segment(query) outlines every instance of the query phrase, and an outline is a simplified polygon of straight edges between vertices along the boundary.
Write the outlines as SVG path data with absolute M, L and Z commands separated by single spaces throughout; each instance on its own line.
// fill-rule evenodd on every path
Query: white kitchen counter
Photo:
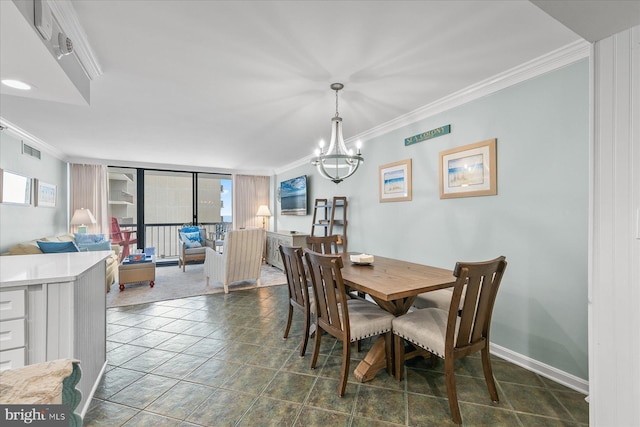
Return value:
M 75 281 L 80 275 L 111 255 L 113 251 L 96 251 L 94 252 L 83 252 L 3 256 L 0 257 L 0 288 L 12 286 L 29 285 L 42 283 L 65 282 Z

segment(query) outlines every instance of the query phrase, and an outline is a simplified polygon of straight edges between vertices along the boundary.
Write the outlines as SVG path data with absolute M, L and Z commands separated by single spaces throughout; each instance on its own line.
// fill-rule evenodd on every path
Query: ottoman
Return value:
M 153 288 L 155 279 L 155 267 L 156 269 L 155 259 L 151 258 L 151 260 L 142 262 L 124 262 L 119 265 L 119 287 L 120 291 L 123 291 L 125 287 L 124 285 L 130 283 L 135 283 L 149 281 L 149 286 Z

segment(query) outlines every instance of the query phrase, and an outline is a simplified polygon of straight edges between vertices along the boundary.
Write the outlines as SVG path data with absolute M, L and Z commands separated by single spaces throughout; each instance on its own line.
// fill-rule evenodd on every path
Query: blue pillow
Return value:
M 101 241 L 103 242 L 91 243 L 82 243 L 78 244 L 79 249 L 82 251 L 106 251 L 111 250 L 111 245 L 110 241 Z
M 77 244 L 82 244 L 99 243 L 105 241 L 105 236 L 102 234 L 80 233 L 74 233 L 74 237 Z
M 88 244 L 104 242 L 105 238 L 103 234 L 78 233 L 74 233 L 75 241 L 78 244 Z
M 51 242 L 37 241 L 37 244 L 43 253 L 58 253 L 75 252 L 79 252 L 79 249 L 75 242 L 70 241 L 66 242 Z
M 181 240 L 185 242 L 200 242 L 201 240 L 200 232 L 199 231 L 195 231 L 193 232 L 181 232 L 180 235 Z
M 186 233 L 194 232 L 198 232 L 198 234 L 200 230 L 198 226 L 184 226 L 183 228 L 182 226 L 181 232 Z

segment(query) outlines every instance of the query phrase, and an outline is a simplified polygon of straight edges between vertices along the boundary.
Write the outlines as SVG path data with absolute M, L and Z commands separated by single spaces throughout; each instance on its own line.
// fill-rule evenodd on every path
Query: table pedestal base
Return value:
M 355 378 L 360 382 L 366 382 L 372 380 L 381 369 L 385 369 L 387 365 L 385 351 L 385 340 L 383 336 L 379 336 L 374 343 L 372 347 L 365 357 L 363 361 L 361 361 L 354 371 Z

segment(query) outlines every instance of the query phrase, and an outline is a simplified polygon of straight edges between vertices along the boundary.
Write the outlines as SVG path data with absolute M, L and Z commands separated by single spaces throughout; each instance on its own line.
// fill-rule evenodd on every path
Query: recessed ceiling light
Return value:
M 15 89 L 24 90 L 30 90 L 32 89 L 32 85 L 26 83 L 18 80 L 8 79 L 3 79 L 4 80 L 1 80 L 2 84 Z

